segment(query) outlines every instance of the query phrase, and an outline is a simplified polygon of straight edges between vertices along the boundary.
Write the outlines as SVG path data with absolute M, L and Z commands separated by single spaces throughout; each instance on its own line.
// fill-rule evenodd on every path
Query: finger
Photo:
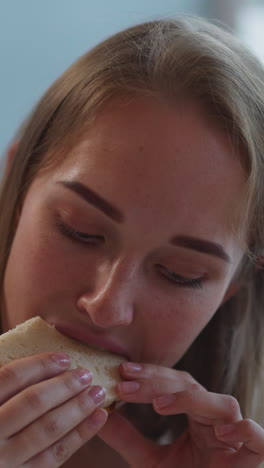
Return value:
M 242 447 L 237 454 L 233 456 L 232 464 L 232 468 L 260 468 L 260 464 L 264 459 L 264 457 L 255 453 L 254 453 L 246 448 L 247 447 Z
M 13 361 L 8 364 L 1 367 L 0 370 L 0 405 L 25 388 L 33 384 L 59 374 L 67 369 L 70 363 L 68 355 L 63 353 L 45 353 L 37 355 L 23 358 Z
M 120 365 L 120 372 L 123 378 L 135 380 L 120 382 L 117 386 L 117 391 L 119 398 L 125 401 L 143 403 L 149 403 L 153 402 L 154 408 L 159 414 L 176 414 L 185 413 L 195 418 L 196 421 L 206 424 L 229 422 L 238 421 L 242 418 L 238 402 L 231 396 L 213 393 L 208 392 L 187 373 L 182 371 L 178 371 L 161 366 L 146 364 L 125 362 Z
M 44 467 L 54 468 L 63 465 L 82 445 L 93 437 L 103 426 L 107 420 L 108 415 L 107 411 L 101 408 L 98 408 L 86 419 L 72 431 L 56 443 L 38 455 L 37 455 L 28 462 L 22 465 L 22 468 L 35 468 Z
M 1 449 L 1 455 L 10 462 L 5 466 L 15 466 L 24 463 L 39 453 L 48 448 L 75 428 L 101 404 L 102 404 L 105 398 L 105 392 L 101 387 L 97 386 L 86 389 L 73 398 L 57 408 L 47 413 L 13 437 L 9 439 Z
M 98 436 L 121 455 L 131 467 L 136 467 L 151 466 L 151 460 L 153 460 L 153 467 L 154 465 L 154 459 L 157 464 L 158 460 L 159 447 L 151 441 L 143 437 L 131 423 L 119 414 L 114 411 L 109 417 L 103 428 L 99 431 Z
M 120 366 L 120 375 L 127 381 L 121 382 L 117 385 L 117 392 L 120 398 L 125 401 L 131 402 L 150 403 L 156 397 L 163 394 L 181 392 L 189 388 L 191 390 L 203 389 L 203 387 L 195 381 L 191 375 L 186 372 L 151 364 L 145 364 L 133 363 L 129 362 L 123 362 Z
M 242 419 L 239 405 L 236 399 L 232 396 L 213 393 L 198 389 L 195 391 L 188 389 L 188 390 L 174 394 L 168 395 L 163 395 L 153 400 L 153 406 L 156 412 L 163 415 L 186 413 L 190 418 L 197 422 L 210 425 L 238 421 Z
M 258 455 L 264 458 L 264 429 L 255 422 L 249 419 L 244 419 L 234 424 L 222 425 L 215 427 L 215 434 L 218 439 L 223 441 L 234 442 L 243 442 L 243 448 L 250 452 Z
M 0 430 L 0 439 L 8 438 L 18 432 L 51 409 L 56 407 L 68 400 L 81 391 L 91 383 L 92 375 L 88 370 L 80 369 L 66 372 L 58 376 L 27 388 L 0 407 L 0 419 L 1 423 Z

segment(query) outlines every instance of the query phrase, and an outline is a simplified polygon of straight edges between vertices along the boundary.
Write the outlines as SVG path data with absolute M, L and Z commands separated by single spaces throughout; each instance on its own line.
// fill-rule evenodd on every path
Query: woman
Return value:
M 262 67 L 231 35 L 202 20 L 188 18 L 152 22 L 133 27 L 110 38 L 79 59 L 46 93 L 21 132 L 18 148 L 11 150 L 1 197 L 1 234 L 2 330 L 6 331 L 32 316 L 39 315 L 65 333 L 127 356 L 130 362 L 122 365 L 120 371 L 123 381 L 117 389 L 120 400 L 128 403 L 109 417 L 100 407 L 105 391 L 93 386 L 88 370 L 69 373 L 67 356 L 42 355 L 16 361 L 1 369 L 1 440 L 0 459 L 3 466 L 24 467 L 87 466 L 180 467 L 186 468 L 259 467 L 264 457 L 264 429 L 251 419 L 261 381 L 263 313 L 263 271 L 264 168 L 263 159 L 264 75 Z

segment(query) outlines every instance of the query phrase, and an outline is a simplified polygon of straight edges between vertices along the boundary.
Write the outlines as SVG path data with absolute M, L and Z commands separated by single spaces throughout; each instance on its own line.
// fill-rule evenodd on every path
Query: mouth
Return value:
M 75 326 L 71 326 L 64 324 L 54 323 L 55 328 L 61 333 L 93 348 L 100 351 L 113 353 L 123 357 L 127 360 L 130 360 L 128 350 L 124 349 L 120 344 L 116 343 L 113 339 L 103 336 L 96 335 L 89 331 L 84 329 L 85 328 L 80 329 Z

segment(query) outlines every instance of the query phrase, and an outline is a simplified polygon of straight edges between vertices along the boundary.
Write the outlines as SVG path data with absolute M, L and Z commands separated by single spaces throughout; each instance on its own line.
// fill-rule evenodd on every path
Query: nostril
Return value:
M 79 311 L 84 315 L 87 315 L 87 312 L 85 308 L 83 307 L 78 307 Z

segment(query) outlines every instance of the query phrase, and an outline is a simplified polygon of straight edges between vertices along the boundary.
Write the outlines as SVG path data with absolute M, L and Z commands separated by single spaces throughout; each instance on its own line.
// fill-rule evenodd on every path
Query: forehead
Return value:
M 65 156 L 64 161 L 55 169 L 54 176 L 77 180 L 90 186 L 125 211 L 133 212 L 146 211 L 165 223 L 171 218 L 181 215 L 182 219 L 192 219 L 192 223 L 202 224 L 204 218 L 211 216 L 211 228 L 219 219 L 225 227 L 233 222 L 235 213 L 239 208 L 246 177 L 239 159 L 226 135 L 208 122 L 198 105 L 189 102 L 186 106 L 172 106 L 166 102 L 152 98 L 140 98 L 120 103 L 110 103 L 98 115 L 79 141 Z M 210 224 L 207 219 L 208 230 Z

